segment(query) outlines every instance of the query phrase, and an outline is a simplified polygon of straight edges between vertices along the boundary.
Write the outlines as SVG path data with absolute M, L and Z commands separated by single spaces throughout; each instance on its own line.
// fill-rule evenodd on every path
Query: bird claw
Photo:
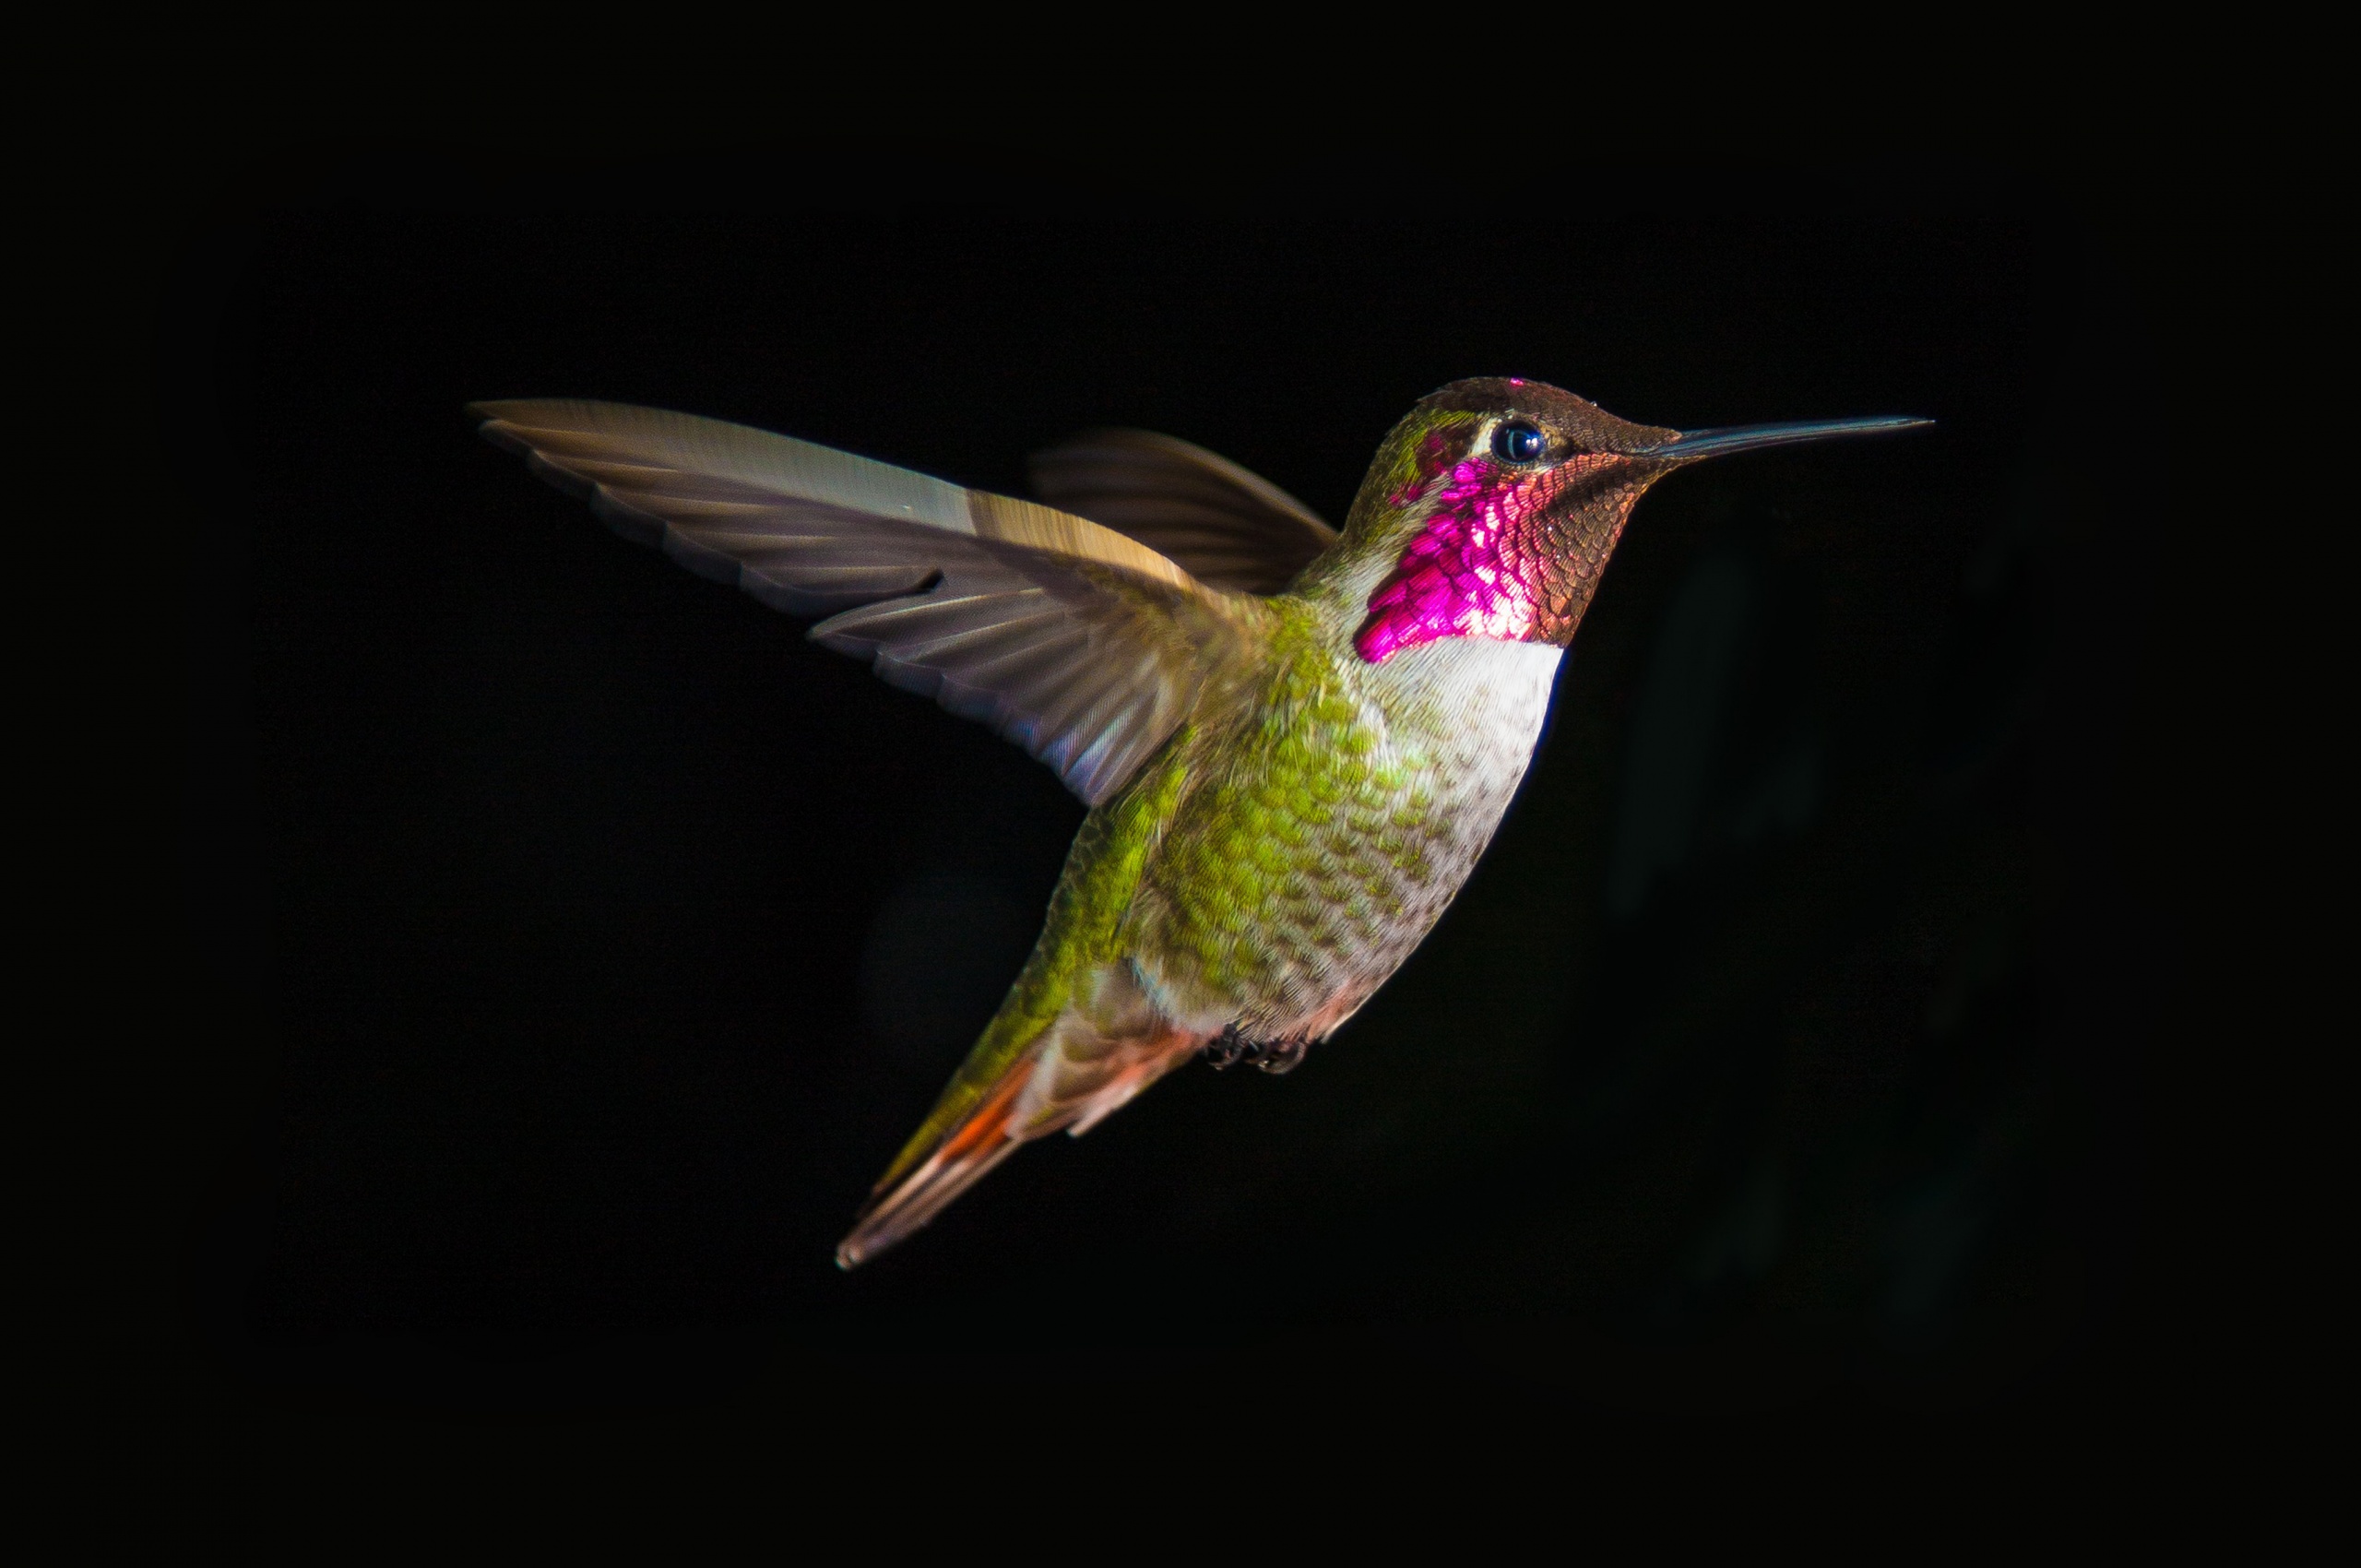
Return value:
M 1265 1040 L 1244 1036 L 1234 1024 L 1204 1047 L 1205 1060 L 1217 1071 L 1240 1063 L 1251 1063 L 1262 1071 L 1276 1075 L 1289 1072 L 1304 1059 L 1309 1042 L 1299 1039 Z

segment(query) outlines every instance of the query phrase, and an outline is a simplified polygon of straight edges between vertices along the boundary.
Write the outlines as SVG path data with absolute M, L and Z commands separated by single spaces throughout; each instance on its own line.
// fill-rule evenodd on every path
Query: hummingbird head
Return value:
M 1335 556 L 1366 567 L 1347 578 L 1356 588 L 1374 576 L 1354 647 L 1371 664 L 1415 645 L 1450 636 L 1566 644 L 1570 642 L 1635 502 L 1655 480 L 1692 460 L 1764 446 L 1929 423 L 1911 419 L 1852 420 L 1686 432 L 1631 423 L 1556 386 L 1513 377 L 1455 381 L 1420 401 L 1389 434 L 1360 488 Z

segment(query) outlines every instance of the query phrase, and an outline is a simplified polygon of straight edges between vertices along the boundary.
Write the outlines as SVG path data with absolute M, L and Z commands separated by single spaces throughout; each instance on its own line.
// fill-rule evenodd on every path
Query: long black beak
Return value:
M 1722 456 L 1762 448 L 1841 437 L 1881 434 L 1932 425 L 1933 420 L 1911 417 L 1880 417 L 1725 427 L 1687 432 L 1636 455 L 1679 461 Z

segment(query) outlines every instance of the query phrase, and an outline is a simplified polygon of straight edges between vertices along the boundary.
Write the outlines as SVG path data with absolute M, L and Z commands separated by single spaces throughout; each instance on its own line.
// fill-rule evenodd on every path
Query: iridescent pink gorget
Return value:
M 1527 472 L 1474 456 L 1455 463 L 1442 481 L 1427 522 L 1369 600 L 1369 615 L 1356 638 L 1356 649 L 1370 663 L 1377 663 L 1406 647 L 1448 636 L 1480 636 L 1506 640 L 1560 640 L 1541 630 L 1549 612 L 1552 552 L 1536 534 L 1552 503 L 1569 487 L 1618 460 L 1605 454 L 1582 454 L 1547 469 Z

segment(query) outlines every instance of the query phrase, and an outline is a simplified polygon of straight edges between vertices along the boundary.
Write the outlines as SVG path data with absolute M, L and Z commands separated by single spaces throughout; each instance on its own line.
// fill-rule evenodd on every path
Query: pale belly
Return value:
M 1277 702 L 1204 742 L 1187 794 L 1148 860 L 1140 894 L 1124 923 L 1131 964 L 1158 1011 L 1189 1031 L 1301 1042 L 1323 1037 L 1359 1007 L 1430 931 L 1490 840 L 1528 765 L 1544 721 L 1561 650 L 1547 645 L 1447 638 L 1406 650 L 1375 667 L 1356 662 L 1300 671 Z

